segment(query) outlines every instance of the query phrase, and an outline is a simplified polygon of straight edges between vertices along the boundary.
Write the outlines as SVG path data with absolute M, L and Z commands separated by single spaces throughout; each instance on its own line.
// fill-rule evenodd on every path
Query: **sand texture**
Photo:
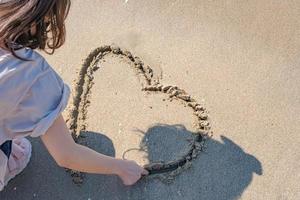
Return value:
M 52 56 L 45 55 L 48 61 L 72 89 L 72 97 L 64 115 L 76 141 L 107 155 L 135 160 L 142 165 L 150 166 L 154 174 L 144 178 L 132 187 L 125 187 L 118 177 L 70 172 L 58 167 L 38 139 L 32 139 L 33 147 L 33 157 L 25 171 L 14 179 L 0 195 L 0 200 L 47 199 L 63 199 L 154 200 L 158 199 L 191 200 L 203 199 L 208 200 L 263 200 L 267 199 L 284 200 L 300 200 L 300 139 L 299 135 L 300 129 L 300 2 L 292 0 L 283 1 L 267 0 L 240 1 L 226 0 L 215 1 L 179 0 L 162 1 L 158 0 L 144 1 L 74 0 L 67 24 L 68 37 L 65 45 Z M 163 174 L 156 174 L 155 169 L 162 170 L 164 165 L 185 158 L 182 166 Z M 197 156 L 189 158 L 187 152 L 198 147 Z M 204 144 L 196 142 L 197 137 L 207 139 Z M 165 86 L 173 86 L 172 90 Z
M 106 134 L 109 138 L 113 139 L 113 143 L 123 142 L 119 147 L 120 152 L 116 152 L 116 157 L 135 160 L 146 168 L 150 175 L 169 172 L 173 175 L 178 175 L 180 170 L 190 168 L 192 160 L 197 158 L 198 154 L 203 148 L 206 140 L 212 133 L 206 109 L 182 89 L 177 86 L 171 85 L 163 85 L 155 75 L 153 69 L 149 66 L 144 64 L 142 60 L 128 51 L 123 50 L 119 47 L 115 45 L 106 45 L 93 50 L 85 60 L 78 74 L 78 78 L 75 84 L 75 93 L 67 120 L 69 127 L 76 142 L 80 144 L 87 145 L 89 140 L 88 136 L 90 131 L 109 130 L 110 134 Z M 187 135 L 178 133 L 177 129 L 185 129 L 184 122 L 191 127 L 193 123 L 194 131 Z M 161 123 L 172 122 L 174 125 L 173 135 L 164 131 L 159 131 L 164 127 L 171 127 L 172 125 Z M 82 183 L 84 180 L 77 178 L 82 176 L 77 172 L 72 172 L 75 183 Z M 170 105 L 165 102 L 181 103 L 182 107 L 188 107 L 192 112 L 178 108 L 179 106 Z M 184 146 L 184 141 L 189 144 Z M 94 87 L 96 92 L 92 93 Z M 152 124 L 151 129 L 148 124 Z M 106 62 L 108 58 L 110 62 Z M 167 144 L 169 141 L 169 149 Z

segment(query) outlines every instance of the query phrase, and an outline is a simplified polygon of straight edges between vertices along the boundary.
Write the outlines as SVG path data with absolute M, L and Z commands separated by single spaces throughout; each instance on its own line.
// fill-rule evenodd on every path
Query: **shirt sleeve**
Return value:
M 34 81 L 28 89 L 18 104 L 13 110 L 9 117 L 4 121 L 6 131 L 10 132 L 10 134 L 14 135 L 14 139 L 20 136 L 26 136 L 37 137 L 43 135 L 50 127 L 56 119 L 63 111 L 66 107 L 69 99 L 70 91 L 69 87 L 65 84 L 56 72 L 45 62 L 44 63 L 48 66 L 43 66 L 43 70 L 41 70 Z

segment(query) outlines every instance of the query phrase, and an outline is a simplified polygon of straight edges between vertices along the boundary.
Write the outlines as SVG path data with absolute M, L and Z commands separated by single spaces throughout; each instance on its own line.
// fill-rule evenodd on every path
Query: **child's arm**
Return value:
M 93 150 L 75 143 L 70 133 L 62 116 L 59 116 L 52 126 L 48 130 L 45 135 L 41 137 L 43 142 L 48 150 L 59 166 L 83 172 L 91 173 L 108 174 L 114 174 L 119 176 L 123 181 L 124 185 L 131 185 L 138 181 L 141 177 L 141 175 L 146 175 L 148 172 L 138 165 L 133 161 L 118 159 L 101 154 Z

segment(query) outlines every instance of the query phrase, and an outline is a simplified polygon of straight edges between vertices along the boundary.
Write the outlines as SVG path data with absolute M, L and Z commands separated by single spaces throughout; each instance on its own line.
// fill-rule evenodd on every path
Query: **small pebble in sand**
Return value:
M 196 102 L 189 102 L 187 105 L 192 108 L 195 109 L 195 107 L 199 104 Z
M 123 54 L 129 58 L 130 60 L 134 61 L 132 54 L 128 51 L 123 51 Z
M 106 54 L 104 53 L 111 51 L 111 47 L 108 45 L 107 45 L 100 47 L 100 50 L 99 51 L 103 53 L 101 54 Z
M 141 64 L 142 66 L 143 63 L 139 57 L 134 57 L 135 61 L 133 62 L 137 65 Z
M 148 91 L 159 91 L 158 87 L 154 86 L 147 86 L 143 88 L 143 90 Z
M 204 120 L 206 120 L 208 117 L 207 113 L 206 113 L 203 111 L 197 111 L 193 113 L 195 114 L 195 115 L 199 117 L 199 119 Z
M 174 89 L 174 87 L 172 86 L 165 92 L 170 94 Z
M 169 97 L 171 98 L 178 95 L 179 93 L 179 91 L 177 90 L 173 90 L 170 95 Z
M 164 86 L 161 85 L 157 85 L 158 90 L 161 91 L 162 91 L 162 87 Z
M 204 107 L 198 104 L 199 105 L 195 106 L 195 110 L 197 111 L 201 111 L 205 110 Z
M 149 73 L 153 73 L 153 69 L 149 66 L 146 66 L 146 71 Z
M 180 94 L 182 95 L 178 95 L 177 97 L 185 101 L 190 101 L 191 98 L 190 95 Z
M 167 92 L 172 86 L 168 85 L 169 86 L 163 86 L 162 89 L 163 92 Z
M 178 88 L 177 86 L 172 86 L 168 89 L 167 93 L 171 94 L 174 90 L 177 90 L 179 93 Z
M 131 52 L 130 52 L 126 50 L 124 50 L 123 52 L 123 56 L 124 55 L 128 57 L 132 57 L 132 56 Z
M 120 47 L 117 46 L 113 44 L 112 46 L 111 44 L 111 49 L 114 54 L 120 54 L 121 52 L 121 51 Z
M 200 127 L 205 127 L 209 126 L 209 122 L 207 121 L 200 121 L 200 124 L 199 122 Z
M 199 116 L 200 119 L 205 120 L 209 117 L 208 116 L 206 113 L 202 112 Z
M 191 168 L 192 164 L 193 163 L 189 161 L 187 162 L 186 163 L 183 167 L 183 169 L 187 169 Z
M 93 71 L 97 71 L 100 67 L 98 66 L 94 66 L 93 69 Z
M 197 156 L 197 150 L 194 149 L 192 154 L 192 158 L 195 159 Z
M 142 71 L 143 67 L 143 63 L 137 63 L 136 62 L 135 67 L 141 71 L 138 73 L 143 73 L 143 69 Z
M 201 143 L 197 142 L 195 144 L 195 148 L 198 150 L 200 150 L 202 146 Z

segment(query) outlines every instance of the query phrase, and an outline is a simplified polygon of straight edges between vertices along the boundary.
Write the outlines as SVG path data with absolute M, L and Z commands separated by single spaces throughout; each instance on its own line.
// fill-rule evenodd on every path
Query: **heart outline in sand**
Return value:
M 163 93 L 169 96 L 169 100 L 174 100 L 182 101 L 184 105 L 189 106 L 197 117 L 197 122 L 195 124 L 195 133 L 196 135 L 190 143 L 190 150 L 183 156 L 180 159 L 168 162 L 154 162 L 144 166 L 145 169 L 149 171 L 149 175 L 158 174 L 168 172 L 174 172 L 180 168 L 189 168 L 192 162 L 203 149 L 205 140 L 212 135 L 207 113 L 205 108 L 183 90 L 176 86 L 162 84 L 153 78 L 153 71 L 151 67 L 145 66 L 139 57 L 135 57 L 128 51 L 124 51 L 119 47 L 115 45 L 107 45 L 98 48 L 92 51 L 85 60 L 80 70 L 75 87 L 75 93 L 69 114 L 67 123 L 74 139 L 78 143 L 84 145 L 84 139 L 79 133 L 86 131 L 87 125 L 85 120 L 87 116 L 87 107 L 91 104 L 89 100 L 94 78 L 93 73 L 99 69 L 98 64 L 107 54 L 113 54 L 119 56 L 123 56 L 131 62 L 135 71 L 139 78 L 142 88 L 141 90 L 145 92 Z M 79 172 L 71 170 L 71 174 L 75 183 L 82 183 L 83 174 Z

